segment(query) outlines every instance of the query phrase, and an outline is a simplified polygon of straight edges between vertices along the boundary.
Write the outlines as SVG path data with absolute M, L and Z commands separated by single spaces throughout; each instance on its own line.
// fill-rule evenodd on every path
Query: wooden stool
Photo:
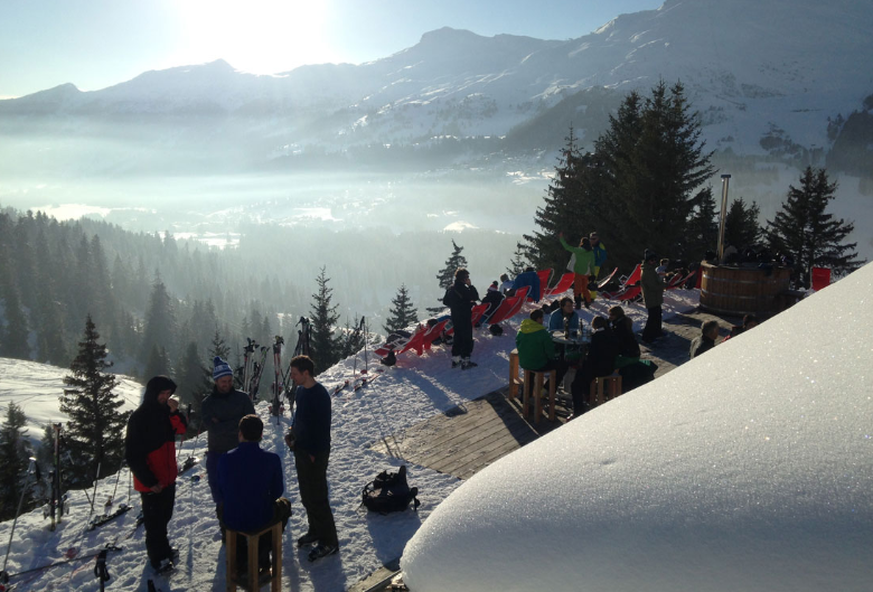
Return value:
M 542 392 L 544 384 L 544 377 L 548 374 L 549 386 L 549 421 L 555 421 L 555 404 L 557 383 L 557 370 L 537 371 L 524 369 L 523 394 L 522 412 L 526 418 L 528 415 L 528 407 L 531 395 L 534 397 L 535 411 L 534 422 L 538 423 L 542 414 Z
M 259 539 L 264 534 L 272 532 L 272 543 L 271 592 L 279 592 L 281 583 L 282 533 L 282 523 L 280 521 L 257 532 L 240 532 L 226 528 L 226 580 L 227 592 L 235 592 L 238 586 L 253 592 L 260 590 L 258 573 L 259 569 L 258 558 Z M 246 536 L 248 555 L 248 572 L 245 582 L 238 582 L 237 563 L 237 535 Z
M 523 384 L 519 377 L 519 355 L 517 349 L 513 349 L 510 353 L 509 362 L 509 387 L 507 397 L 508 400 L 513 400 L 518 394 L 519 387 Z
M 590 388 L 590 403 L 592 408 L 618 396 L 622 395 L 622 376 L 615 371 L 612 375 L 603 377 L 598 377 L 591 381 Z M 604 387 L 606 387 L 606 391 L 604 394 Z

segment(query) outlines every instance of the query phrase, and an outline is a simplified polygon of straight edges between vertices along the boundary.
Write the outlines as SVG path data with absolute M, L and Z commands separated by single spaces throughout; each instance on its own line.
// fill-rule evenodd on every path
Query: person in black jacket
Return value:
M 442 302 L 450 308 L 454 333 L 452 349 L 452 368 L 460 366 L 463 370 L 478 366 L 470 358 L 473 348 L 473 332 L 471 312 L 474 303 L 480 299 L 476 288 L 472 286 L 468 270 L 464 268 L 458 268 L 455 273 L 455 280 L 452 286 L 448 288 Z
M 176 553 L 171 547 L 168 538 L 167 527 L 173 513 L 177 472 L 175 449 L 175 434 L 184 434 L 187 428 L 186 418 L 178 412 L 178 401 L 171 398 L 176 389 L 176 383 L 166 376 L 156 376 L 148 381 L 141 404 L 129 417 L 125 442 L 125 459 L 133 474 L 135 489 L 141 493 L 141 498 L 147 554 L 152 568 L 160 572 L 172 569 Z
M 247 393 L 236 390 L 233 386 L 233 373 L 229 365 L 221 358 L 216 356 L 213 361 L 214 366 L 213 373 L 214 389 L 203 401 L 201 419 L 206 426 L 208 443 L 206 459 L 207 478 L 213 500 L 216 504 L 216 512 L 218 513 L 222 501 L 217 479 L 217 467 L 220 456 L 238 446 L 238 431 L 239 421 L 246 415 L 255 414 L 254 406 Z
M 608 318 L 614 335 L 618 342 L 619 348 L 619 355 L 616 361 L 616 368 L 620 368 L 639 361 L 641 353 L 640 348 L 633 330 L 633 323 L 631 319 L 627 317 L 622 307 L 618 306 L 612 306 L 608 312 Z
M 585 361 L 579 369 L 571 385 L 574 411 L 574 417 L 578 417 L 590 408 L 590 403 L 587 399 L 590 391 L 590 384 L 596 377 L 609 376 L 615 369 L 615 360 L 619 352 L 619 343 L 609 328 L 607 319 L 601 316 L 597 316 L 593 319 L 591 324 L 593 332 Z

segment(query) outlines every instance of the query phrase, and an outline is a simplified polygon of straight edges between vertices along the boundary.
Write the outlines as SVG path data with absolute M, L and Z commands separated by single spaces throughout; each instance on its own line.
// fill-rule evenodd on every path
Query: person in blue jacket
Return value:
M 567 325 L 571 335 L 575 337 L 580 327 L 579 317 L 575 310 L 573 298 L 565 297 L 560 300 L 560 308 L 552 313 L 550 316 L 548 328 L 550 332 L 557 331 L 564 332 L 564 320 L 567 319 Z
M 259 446 L 263 433 L 263 422 L 256 414 L 249 414 L 239 420 L 238 447 L 222 455 L 218 462 L 218 485 L 222 499 L 220 511 L 224 527 L 237 531 L 248 532 L 261 530 L 281 520 L 284 529 L 291 514 L 291 502 L 282 496 L 285 490 L 283 470 L 280 457 L 274 453 L 263 450 Z M 271 534 L 267 533 L 259 540 L 259 568 L 264 569 L 270 566 Z M 239 563 L 244 563 L 247 557 L 246 539 L 238 536 L 237 558 Z
M 528 298 L 538 303 L 540 299 L 541 287 L 541 283 L 538 275 L 533 267 L 527 267 L 524 272 L 518 275 L 515 279 L 513 283 L 514 294 L 521 288 L 525 286 L 530 286 L 530 289 L 528 293 Z

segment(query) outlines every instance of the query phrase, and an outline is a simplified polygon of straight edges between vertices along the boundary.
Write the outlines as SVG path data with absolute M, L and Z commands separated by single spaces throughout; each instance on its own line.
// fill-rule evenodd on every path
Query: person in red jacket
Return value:
M 178 411 L 178 401 L 171 398 L 176 389 L 176 383 L 166 376 L 156 376 L 148 381 L 141 405 L 130 415 L 125 442 L 125 459 L 133 474 L 135 489 L 141 493 L 143 521 L 146 533 L 145 541 L 150 565 L 157 571 L 165 571 L 173 568 L 177 553 L 168 543 L 167 526 L 172 516 L 175 498 L 175 482 L 178 472 L 175 451 L 175 434 L 184 434 L 187 428 L 186 420 Z

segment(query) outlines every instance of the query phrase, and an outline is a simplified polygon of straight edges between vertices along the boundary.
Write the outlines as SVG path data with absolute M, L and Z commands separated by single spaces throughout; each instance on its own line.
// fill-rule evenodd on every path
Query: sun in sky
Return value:
M 326 30 L 326 24 L 331 17 L 332 3 L 328 1 L 274 0 L 183 0 L 175 3 L 180 26 L 182 30 L 176 56 L 170 58 L 175 64 L 205 62 L 221 58 L 226 60 L 238 69 L 258 74 L 270 74 L 289 70 L 302 64 L 321 63 L 338 59 L 337 52 L 332 50 Z

